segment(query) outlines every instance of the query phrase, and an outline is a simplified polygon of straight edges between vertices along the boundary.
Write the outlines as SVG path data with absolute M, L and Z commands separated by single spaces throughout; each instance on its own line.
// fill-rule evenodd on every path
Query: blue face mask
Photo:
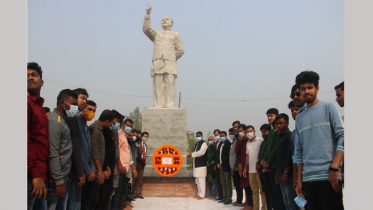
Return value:
M 239 132 L 239 135 L 244 136 L 245 135 L 244 132 Z
M 124 129 L 123 129 L 126 134 L 130 133 L 132 130 L 132 128 L 127 126 L 126 125 Z
M 203 139 L 200 137 L 196 137 L 197 142 L 198 141 L 201 141 Z
M 307 203 L 307 202 L 303 197 L 299 197 L 299 196 L 294 199 L 294 200 L 297 205 L 301 208 L 303 208 Z
M 218 141 L 220 138 L 220 136 L 215 136 L 215 140 Z
M 137 137 L 135 136 L 133 136 L 133 141 L 136 141 L 137 139 Z
M 118 129 L 118 128 L 120 124 L 117 122 L 116 123 L 116 124 L 111 127 L 115 130 Z
M 226 139 L 225 137 L 220 137 L 220 139 L 223 143 Z
M 229 135 L 229 139 L 234 140 L 235 138 L 235 136 L 233 135 Z

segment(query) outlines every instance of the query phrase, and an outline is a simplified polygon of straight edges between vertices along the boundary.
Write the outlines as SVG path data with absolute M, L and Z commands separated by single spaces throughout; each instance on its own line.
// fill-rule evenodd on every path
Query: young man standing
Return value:
M 300 94 L 299 88 L 296 83 L 292 88 L 290 96 L 292 100 L 292 104 L 291 101 L 288 106 L 288 107 L 291 111 L 293 119 L 296 121 L 296 116 L 307 107 L 303 97 Z M 296 158 L 296 150 L 297 140 L 296 133 L 296 129 L 294 129 L 291 136 L 293 144 L 292 152 L 293 166 L 293 186 L 295 190 L 296 188 L 297 181 L 298 177 L 298 174 Z
M 335 106 L 330 102 L 319 101 L 317 95 L 319 88 L 319 75 L 312 71 L 303 71 L 296 78 L 296 82 L 300 89 L 301 94 L 305 100 L 307 108 L 298 115 L 296 127 L 298 140 L 297 145 L 298 180 L 297 189 L 297 194 L 300 196 L 303 192 L 303 185 L 306 194 L 309 208 L 321 210 L 331 209 L 335 210 L 344 209 L 343 202 L 343 196 L 341 188 L 341 162 L 344 156 L 344 148 L 342 144 L 344 137 L 344 129 L 342 120 Z
M 87 122 L 92 120 L 95 116 L 97 106 L 94 101 L 88 100 L 86 106 L 81 115 L 76 115 L 80 129 L 81 134 L 81 138 L 78 138 L 79 142 L 82 152 L 83 156 L 82 160 L 83 164 L 83 169 L 86 176 L 86 183 L 82 186 L 81 193 L 81 202 L 76 205 L 75 206 L 72 202 L 70 206 L 69 204 L 69 209 L 76 209 L 78 210 L 84 207 L 84 203 L 86 196 L 90 192 L 87 192 L 87 187 L 89 182 L 95 181 L 96 167 L 92 158 L 91 151 L 91 141 L 90 130 L 87 124 Z M 79 102 L 79 96 L 78 99 Z
M 220 170 L 220 178 L 222 187 L 223 195 L 223 200 L 218 203 L 231 204 L 232 202 L 232 191 L 231 174 L 231 170 L 229 162 L 229 157 L 231 146 L 231 142 L 228 140 L 227 142 L 227 134 L 225 131 L 221 131 L 220 136 L 221 143 L 218 148 L 217 153 L 218 158 L 217 161 L 217 166 Z
M 102 185 L 105 179 L 105 174 L 107 177 L 107 168 L 108 167 L 104 168 L 105 156 L 105 138 L 103 133 L 105 128 L 109 128 L 112 124 L 115 117 L 111 111 L 106 109 L 101 114 L 98 120 L 89 126 L 90 131 L 91 143 L 91 153 L 97 172 L 95 176 L 95 180 L 87 183 L 87 187 L 86 191 L 87 193 L 85 197 L 83 209 L 88 210 L 96 208 L 99 199 L 100 191 Z
M 83 153 L 81 145 L 84 133 L 80 128 L 79 117 L 82 114 L 78 114 L 75 116 L 67 119 L 66 121 L 70 128 L 71 138 L 73 151 L 72 156 L 72 169 L 70 175 L 73 179 L 70 184 L 69 194 L 67 204 L 67 209 L 72 210 L 80 210 L 81 206 L 82 184 L 84 186 L 86 179 L 86 173 L 83 169 L 86 167 L 87 161 Z M 82 113 L 85 108 L 87 103 L 88 93 L 84 88 L 79 88 L 74 90 L 73 90 L 78 97 L 78 112 Z M 81 164 L 77 163 L 81 161 Z
M 262 186 L 259 175 L 257 172 L 256 167 L 256 163 L 261 144 L 263 141 L 263 139 L 255 136 L 255 130 L 253 126 L 249 125 L 248 127 L 247 125 L 247 136 L 249 140 L 246 145 L 246 161 L 245 163 L 243 175 L 247 177 L 247 172 L 249 175 L 250 185 L 252 190 L 254 207 L 253 205 L 254 210 L 260 210 L 259 193 L 260 193 L 262 204 L 262 210 L 266 210 L 267 208 L 266 200 L 265 195 L 263 191 Z
M 236 155 L 240 156 L 240 158 L 239 162 L 244 166 L 246 163 L 246 145 L 249 140 L 247 136 L 246 124 L 240 124 L 238 128 L 239 134 L 237 144 L 235 149 Z M 241 188 L 245 189 L 246 200 L 246 204 L 243 204 L 244 208 L 241 209 L 243 210 L 250 210 L 252 209 L 254 204 L 253 203 L 252 191 L 251 189 L 248 175 L 244 176 L 243 173 L 244 167 L 240 167 L 239 170 L 240 175 L 241 173 Z
M 233 206 L 237 206 L 242 205 L 243 195 L 243 190 L 240 185 L 240 177 L 238 171 L 238 165 L 237 156 L 235 152 L 235 147 L 236 149 L 237 142 L 235 134 L 235 126 L 237 129 L 237 133 L 238 135 L 238 131 L 239 121 L 236 121 L 232 123 L 233 128 L 229 129 L 229 139 L 232 140 L 232 144 L 229 158 L 231 170 L 231 173 L 233 180 L 234 185 L 236 190 L 237 198 L 236 202 L 233 203 Z
M 270 170 L 270 176 L 271 184 L 276 204 L 276 210 L 282 210 L 286 209 L 283 203 L 283 198 L 281 190 L 280 185 L 275 182 L 276 172 L 276 161 L 277 143 L 278 135 L 275 130 L 275 121 L 277 114 L 278 116 L 278 111 L 276 108 L 272 108 L 268 110 L 266 114 L 268 119 L 268 123 L 272 125 L 273 129 L 270 132 L 268 136 L 268 140 L 264 156 L 262 162 L 264 169 L 269 170 Z
M 41 87 L 43 86 L 42 73 L 41 67 L 36 63 L 27 63 L 27 89 L 29 95 L 27 99 L 27 201 L 27 209 L 32 210 L 35 203 L 38 209 L 43 210 L 47 210 L 47 201 L 45 200 L 47 195 L 47 171 L 49 147 L 49 142 L 48 138 L 49 134 L 48 127 L 48 119 L 43 109 L 44 99 L 40 95 Z
M 49 145 L 50 149 L 49 156 L 49 166 L 51 178 L 49 182 L 51 191 L 51 196 L 47 203 L 48 205 L 48 210 L 59 209 L 65 209 L 67 205 L 67 200 L 69 192 L 70 180 L 68 176 L 70 172 L 72 164 L 71 158 L 73 150 L 72 145 L 70 129 L 66 121 L 68 117 L 74 117 L 78 111 L 77 95 L 71 89 L 64 89 L 59 94 L 57 98 L 57 108 L 53 110 L 48 117 L 49 123 Z
M 276 131 L 279 136 L 277 143 L 276 166 L 277 171 L 276 172 L 276 183 L 280 185 L 282 192 L 284 204 L 286 209 L 295 210 L 299 209 L 294 200 L 296 193 L 292 185 L 293 174 L 291 173 L 293 165 L 292 164 L 292 148 L 291 133 L 288 128 L 289 122 L 289 118 L 286 114 L 282 113 L 276 116 Z
M 263 191 L 265 195 L 267 207 L 269 209 L 275 208 L 275 205 L 273 193 L 270 180 L 270 174 L 268 169 L 264 169 L 262 164 L 261 163 L 263 158 L 267 143 L 268 135 L 272 128 L 270 124 L 263 124 L 260 128 L 262 135 L 263 141 L 260 146 L 260 150 L 259 150 L 256 169 L 259 174 L 260 178 L 260 183 L 261 181 Z
M 196 134 L 197 143 L 195 144 L 195 148 L 193 153 L 186 154 L 188 158 L 189 157 L 193 158 L 193 176 L 195 177 L 195 181 L 197 185 L 198 193 L 199 194 L 195 197 L 199 200 L 200 200 L 204 199 L 205 195 L 205 185 L 207 170 L 206 166 L 207 158 L 206 152 L 208 147 L 206 142 L 204 141 L 203 140 L 203 135 L 201 131 L 198 131 Z

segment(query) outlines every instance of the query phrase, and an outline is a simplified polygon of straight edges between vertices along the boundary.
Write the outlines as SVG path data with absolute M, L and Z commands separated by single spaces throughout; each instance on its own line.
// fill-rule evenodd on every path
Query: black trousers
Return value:
M 263 192 L 265 193 L 267 205 L 267 208 L 270 209 L 274 208 L 275 210 L 275 202 L 271 185 L 270 179 L 270 175 L 269 171 L 267 172 L 261 172 L 260 175 L 260 179 L 262 186 Z
M 235 188 L 236 188 L 237 198 L 236 202 L 240 204 L 242 204 L 243 196 L 243 188 L 240 187 L 241 181 L 241 179 L 239 175 L 238 170 L 236 171 L 234 171 L 233 180 Z
M 308 206 L 308 209 L 313 210 L 342 210 L 344 209 L 343 202 L 343 198 L 342 187 L 338 193 L 335 192 L 332 187 L 331 182 L 327 181 L 314 181 L 312 182 L 303 182 L 303 187 L 306 195 L 305 195 L 307 202 L 306 206 Z M 340 186 L 342 186 L 342 182 L 340 180 L 339 182 Z
M 222 184 L 221 186 L 220 175 L 220 169 L 216 169 L 216 176 L 215 174 L 216 178 L 216 181 L 218 194 L 218 198 L 221 200 L 223 199 Z
M 119 202 L 118 209 L 120 210 L 124 208 L 126 208 L 126 202 L 127 198 L 126 200 L 128 189 L 128 185 L 130 178 L 126 177 L 125 176 L 122 189 Z
M 95 210 L 97 204 L 99 199 L 100 191 L 102 185 L 99 185 L 98 183 L 98 179 L 96 178 L 95 180 L 84 184 L 83 186 L 87 185 L 81 190 L 85 191 L 84 194 L 84 201 L 82 195 L 82 200 L 81 209 L 84 210 Z
M 251 187 L 246 187 L 248 188 L 243 188 L 245 189 L 246 199 L 247 205 L 251 206 L 251 207 L 255 206 L 253 204 L 253 199 Z
M 110 179 L 105 180 L 102 186 L 101 187 L 99 195 L 99 199 L 97 204 L 96 206 L 96 210 L 109 210 L 110 205 L 110 198 L 112 193 L 113 187 L 113 174 L 111 174 L 109 178 Z

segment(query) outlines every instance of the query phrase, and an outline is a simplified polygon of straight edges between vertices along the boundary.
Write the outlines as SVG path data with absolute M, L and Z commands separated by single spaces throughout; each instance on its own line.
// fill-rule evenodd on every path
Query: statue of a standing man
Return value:
M 147 4 L 143 27 L 143 31 L 146 35 L 154 44 L 154 48 L 151 69 L 151 76 L 153 79 L 153 95 L 155 108 L 175 108 L 175 80 L 178 74 L 176 62 L 185 52 L 182 40 L 179 33 L 171 30 L 174 21 L 169 17 L 165 16 L 162 21 L 162 30 L 153 30 L 150 25 L 150 19 L 151 7 Z

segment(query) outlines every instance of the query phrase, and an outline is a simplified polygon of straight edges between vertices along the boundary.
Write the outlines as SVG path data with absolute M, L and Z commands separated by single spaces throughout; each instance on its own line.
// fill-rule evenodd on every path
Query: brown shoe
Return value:
M 246 207 L 248 205 L 244 203 L 242 204 L 237 205 L 240 207 Z
M 236 202 L 231 205 L 235 206 L 239 206 L 243 204 L 240 204 Z
M 200 196 L 197 195 L 192 198 L 198 198 Z
M 198 195 L 197 200 L 200 200 L 205 199 L 203 198 L 199 196 Z

